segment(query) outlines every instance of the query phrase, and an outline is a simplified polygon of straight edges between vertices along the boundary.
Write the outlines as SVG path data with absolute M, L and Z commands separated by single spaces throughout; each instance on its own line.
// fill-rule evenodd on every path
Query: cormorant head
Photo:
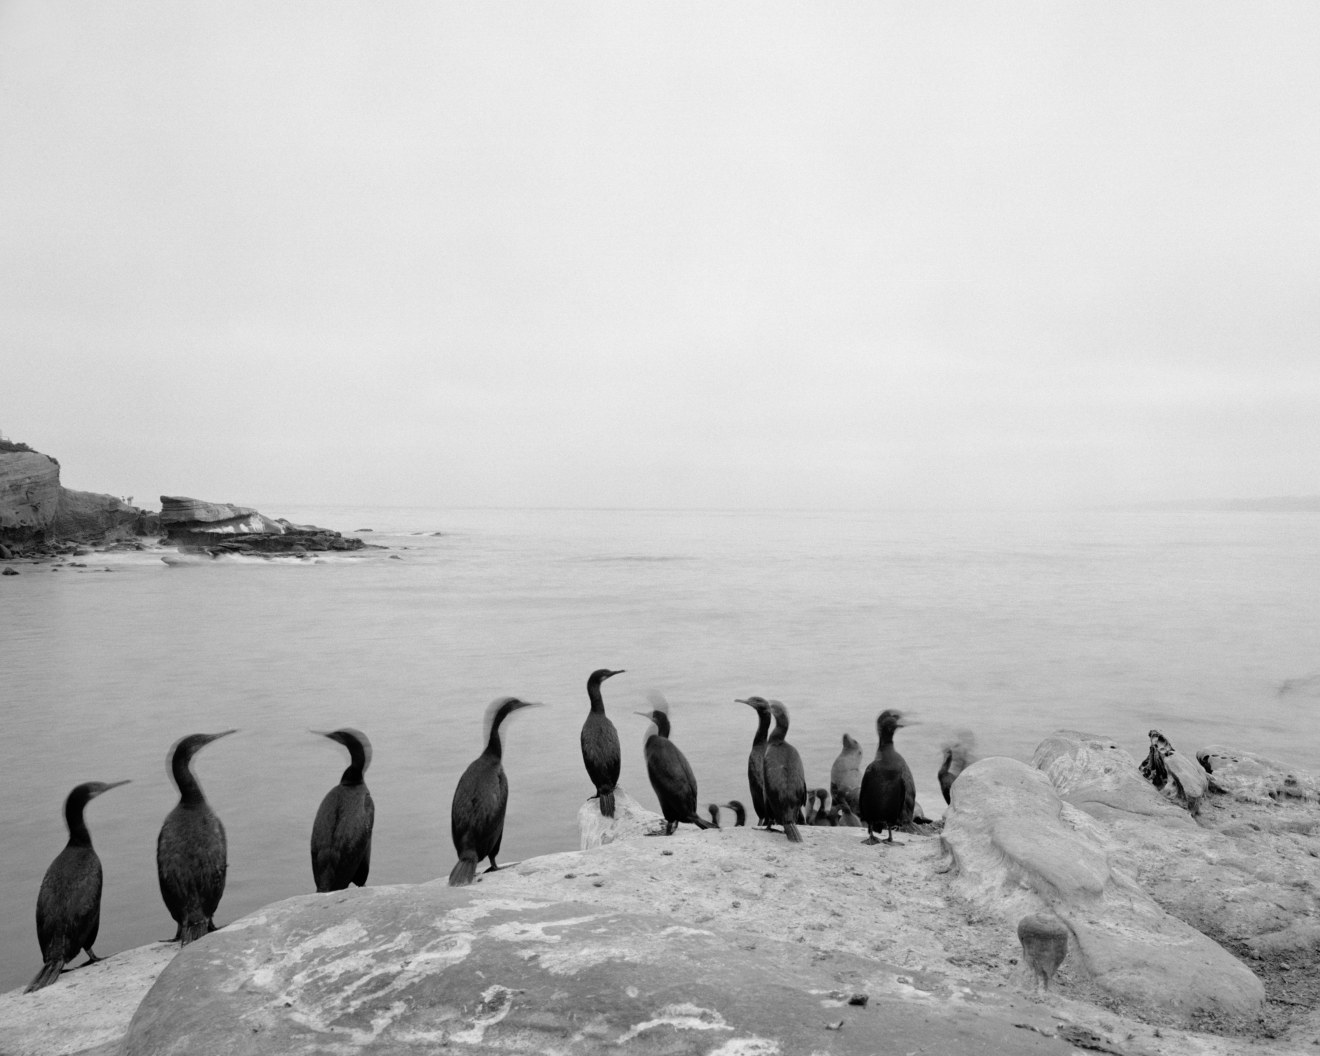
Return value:
M 747 698 L 736 698 L 735 702 L 747 704 L 755 709 L 759 714 L 770 710 L 770 704 L 765 698 L 758 696 L 751 696 Z
M 541 706 L 541 702 L 525 701 L 515 697 L 502 697 L 494 700 L 487 707 L 484 719 L 484 732 L 487 743 L 491 741 L 492 737 L 496 736 L 503 721 L 516 711 L 524 708 Z
M 211 734 L 199 733 L 186 736 L 177 741 L 172 747 L 170 755 L 171 763 L 186 765 L 199 750 L 213 741 L 237 732 L 234 728 L 222 732 Z
M 130 779 L 107 783 L 103 782 L 86 782 L 73 788 L 66 799 L 66 809 L 76 803 L 81 806 L 107 791 L 125 784 L 130 783 Z
M 373 756 L 373 751 L 371 743 L 366 735 L 357 729 L 345 727 L 332 731 L 325 731 L 313 730 L 309 732 L 323 736 L 344 745 L 350 751 L 350 757 L 360 753 L 362 758 L 361 770 L 365 771 L 369 766 Z
M 776 731 L 781 730 L 787 732 L 789 725 L 789 718 L 786 706 L 781 702 L 777 700 L 770 700 L 769 706 L 776 723 Z
M 886 731 L 892 733 L 897 729 L 911 724 L 904 720 L 901 712 L 893 709 L 887 709 L 881 712 L 877 720 L 877 730 L 882 734 Z
M 618 674 L 625 673 L 623 669 L 616 670 L 604 669 L 597 669 L 589 676 L 588 683 L 588 688 L 597 687 L 604 681 L 611 677 Z

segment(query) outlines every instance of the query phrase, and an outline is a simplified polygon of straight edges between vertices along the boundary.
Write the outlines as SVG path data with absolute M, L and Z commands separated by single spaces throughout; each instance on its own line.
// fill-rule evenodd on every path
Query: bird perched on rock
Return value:
M 877 721 L 879 744 L 875 758 L 867 767 L 862 777 L 859 796 L 859 816 L 868 829 L 867 845 L 881 842 L 875 834 L 876 830 L 883 827 L 889 831 L 885 843 L 893 843 L 892 833 L 894 828 L 908 826 L 912 821 L 915 805 L 915 783 L 907 763 L 894 747 L 893 739 L 896 730 L 906 725 L 900 712 L 889 709 L 882 711 Z
M 73 960 L 81 949 L 86 951 L 89 964 L 99 960 L 92 948 L 98 935 L 103 878 L 101 863 L 94 849 L 84 818 L 84 808 L 90 800 L 113 788 L 126 784 L 127 780 L 110 783 L 88 782 L 77 786 L 66 796 L 64 815 L 69 834 L 67 844 L 48 867 L 39 890 L 36 911 L 37 936 L 44 964 L 25 992 L 38 990 L 56 981 L 67 962 Z
M 790 725 L 787 708 L 780 702 L 773 699 L 770 704 L 775 726 L 767 741 L 764 763 L 765 797 L 768 818 L 772 822 L 781 824 L 789 842 L 803 842 L 796 823 L 806 806 L 807 792 L 801 758 L 796 749 L 785 740 Z
M 974 735 L 969 731 L 958 731 L 954 740 L 948 742 L 943 745 L 943 760 L 936 777 L 947 805 L 951 801 L 951 789 L 954 782 L 964 769 L 974 761 Z
M 587 684 L 590 709 L 581 731 L 580 740 L 583 761 L 589 777 L 595 788 L 602 816 L 611 818 L 615 816 L 614 792 L 621 772 L 621 754 L 619 738 L 615 726 L 605 713 L 601 691 L 601 682 L 625 671 L 621 670 L 598 669 L 590 675 Z
M 841 809 L 846 806 L 855 815 L 858 809 L 858 796 L 860 791 L 862 750 L 858 742 L 845 732 L 842 736 L 842 748 L 831 767 L 830 794 L 836 806 Z
M 649 720 L 651 724 L 644 735 L 643 749 L 649 778 L 665 820 L 664 835 L 672 835 L 679 823 L 686 822 L 694 824 L 703 829 L 719 827 L 714 823 L 706 821 L 697 814 L 697 782 L 691 767 L 681 750 L 669 739 L 670 721 L 663 700 L 653 698 L 651 711 L 635 713 Z
M 758 723 L 748 758 L 747 772 L 753 810 L 757 817 L 759 826 L 769 826 L 769 820 L 765 805 L 764 758 L 772 716 L 769 702 L 765 698 L 758 696 L 735 700 L 750 706 L 756 711 Z
M 364 887 L 369 873 L 372 835 L 374 824 L 374 803 L 364 780 L 364 773 L 372 759 L 372 747 L 366 735 L 356 729 L 344 728 L 331 732 L 311 731 L 344 745 L 350 753 L 350 763 L 341 776 L 340 783 L 325 795 L 315 817 L 311 838 L 311 858 L 316 891 L 321 892 L 343 890 L 351 883 Z
M 216 929 L 212 919 L 224 892 L 227 867 L 227 842 L 224 826 L 207 802 L 190 766 L 192 757 L 209 743 L 237 731 L 229 730 L 214 734 L 193 734 L 179 740 L 171 751 L 171 773 L 181 799 L 163 822 L 157 841 L 158 880 L 163 900 L 178 926 L 174 939 L 185 945 Z
M 449 886 L 461 886 L 473 883 L 478 862 L 488 857 L 490 864 L 486 872 L 498 870 L 496 857 L 500 850 L 508 797 L 508 784 L 502 761 L 501 724 L 515 711 L 538 704 L 511 697 L 494 700 L 486 709 L 487 744 L 483 753 L 467 767 L 456 786 L 451 806 L 451 836 L 459 858 L 449 877 Z

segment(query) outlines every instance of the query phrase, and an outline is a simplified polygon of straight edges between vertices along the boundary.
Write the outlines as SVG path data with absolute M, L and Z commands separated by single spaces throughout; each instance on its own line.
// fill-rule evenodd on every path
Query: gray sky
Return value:
M 376 504 L 847 507 L 1090 503 L 1320 492 L 1320 6 L 1313 3 L 776 4 L 84 3 L 0 1 L 0 430 L 61 458 L 67 486 L 132 495 L 143 505 L 171 492 L 222 501 L 357 502 Z

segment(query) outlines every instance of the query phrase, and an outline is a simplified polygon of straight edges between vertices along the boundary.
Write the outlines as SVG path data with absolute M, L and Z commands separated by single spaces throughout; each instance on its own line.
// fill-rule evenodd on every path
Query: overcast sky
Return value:
M 616 3 L 72 3 L 0 1 L 0 431 L 59 457 L 65 485 L 155 501 L 162 492 L 233 502 L 724 507 L 1050 505 L 1320 492 L 1320 11 L 1316 3 Z

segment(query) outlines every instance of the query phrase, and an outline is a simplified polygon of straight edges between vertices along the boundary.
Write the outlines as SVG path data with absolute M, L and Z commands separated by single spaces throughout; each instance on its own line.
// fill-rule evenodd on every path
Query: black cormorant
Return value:
M 766 699 L 758 696 L 735 700 L 753 707 L 757 711 L 758 723 L 748 758 L 747 771 L 753 810 L 757 816 L 759 826 L 770 826 L 770 821 L 765 804 L 764 759 L 771 718 L 770 704 Z
M 582 727 L 580 740 L 583 760 L 589 777 L 596 789 L 601 815 L 610 818 L 615 816 L 614 792 L 620 776 L 621 764 L 620 742 L 615 726 L 605 713 L 600 686 L 604 680 L 624 672 L 620 670 L 598 669 L 590 675 L 587 684 L 590 706 L 590 711 Z
M 487 742 L 484 752 L 465 769 L 455 789 L 451 807 L 451 834 L 459 859 L 449 875 L 450 887 L 473 883 L 478 862 L 486 857 L 491 862 L 486 872 L 498 870 L 496 857 L 500 850 L 508 797 L 508 785 L 502 762 L 501 724 L 514 711 L 538 704 L 510 697 L 494 700 L 486 709 Z
M 904 827 L 911 824 L 915 806 L 915 783 L 907 763 L 893 745 L 894 732 L 905 725 L 900 712 L 886 709 L 878 718 L 879 746 L 874 760 L 867 766 L 861 781 L 859 815 L 868 828 L 867 844 L 880 843 L 874 831 L 883 827 L 889 831 L 885 842 L 892 843 L 892 832 L 895 827 Z
M 670 724 L 666 713 L 661 707 L 654 707 L 652 711 L 635 713 L 650 720 L 652 724 L 644 736 L 644 753 L 649 778 L 666 822 L 663 834 L 671 836 L 680 822 L 689 822 L 703 829 L 718 827 L 697 814 L 697 783 L 691 767 L 683 753 L 669 740 Z
M 770 701 L 770 708 L 775 720 L 775 726 L 767 741 L 764 760 L 765 800 L 767 815 L 771 822 L 783 825 L 788 841 L 801 842 L 802 838 L 797 826 L 806 804 L 807 793 L 802 762 L 796 749 L 784 740 L 790 725 L 786 707 L 780 701 Z
M 974 736 L 968 731 L 959 731 L 957 737 L 943 746 L 943 759 L 937 777 L 946 804 L 951 803 L 951 789 L 954 782 L 964 769 L 973 762 Z
M 206 800 L 190 766 L 191 759 L 203 746 L 237 731 L 228 730 L 214 734 L 192 734 L 178 741 L 171 751 L 171 774 L 180 794 L 180 801 L 167 816 L 159 833 L 157 847 L 158 880 L 163 900 L 178 925 L 174 939 L 185 945 L 214 930 L 213 916 L 223 894 L 227 867 L 227 845 L 224 827 Z
M 746 809 L 740 801 L 732 800 L 724 804 L 711 803 L 707 805 L 707 810 L 716 828 L 720 827 L 720 813 L 721 807 L 733 810 L 735 814 L 735 827 L 746 826 Z
M 369 872 L 374 814 L 374 803 L 364 780 L 364 773 L 372 760 L 372 747 L 366 735 L 352 728 L 344 728 L 331 732 L 311 731 L 344 745 L 350 753 L 350 763 L 341 776 L 340 783 L 326 794 L 317 811 L 311 837 L 311 857 L 314 880 L 318 892 L 343 890 L 351 883 L 364 887 Z
M 56 981 L 65 964 L 82 950 L 86 950 L 89 964 L 99 960 L 92 949 L 98 933 L 102 885 L 102 867 L 84 820 L 84 809 L 88 801 L 113 788 L 129 782 L 125 780 L 111 783 L 89 782 L 76 786 L 65 799 L 64 813 L 69 835 L 67 844 L 47 868 L 39 891 L 36 910 L 37 937 L 45 964 L 24 992 L 40 989 Z
M 847 807 L 855 815 L 858 808 L 858 796 L 860 791 L 862 750 L 860 744 L 845 732 L 842 736 L 842 748 L 831 767 L 830 788 L 831 797 L 837 808 Z

